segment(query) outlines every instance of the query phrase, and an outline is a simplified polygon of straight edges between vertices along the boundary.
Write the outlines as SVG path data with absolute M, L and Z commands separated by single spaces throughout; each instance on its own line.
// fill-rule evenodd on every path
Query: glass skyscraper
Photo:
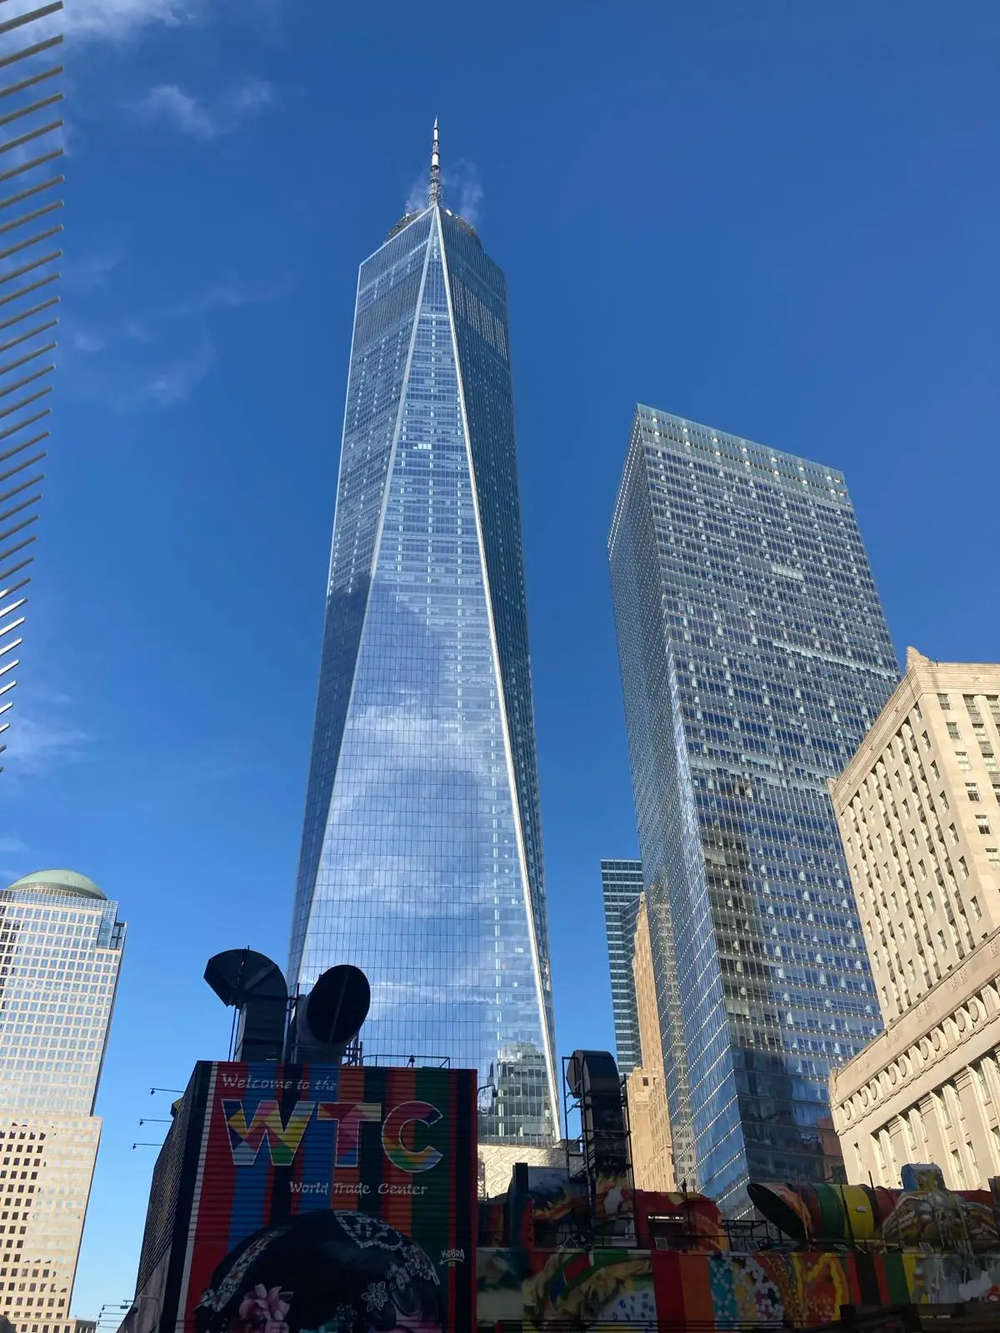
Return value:
M 436 126 L 427 206 L 405 216 L 360 268 L 328 587 L 318 702 L 290 947 L 290 981 L 305 988 L 329 965 L 349 961 L 368 972 L 374 999 L 362 1035 L 365 1060 L 450 1059 L 454 1066 L 477 1068 L 484 1088 L 482 1134 L 544 1143 L 555 1133 L 554 1039 L 504 275 L 485 252 L 473 227 L 442 205 Z
M 607 938 L 617 1065 L 621 1074 L 627 1074 L 642 1061 L 634 979 L 632 965 L 636 924 L 640 898 L 644 886 L 641 860 L 601 860 L 601 874 Z
M 639 839 L 647 888 L 677 1176 L 716 1198 L 730 1216 L 745 1212 L 747 1180 L 810 1180 L 843 1178 L 826 1091 L 830 1067 L 854 1055 L 879 1030 L 878 1008 L 827 786 L 858 746 L 899 679 L 897 662 L 843 477 L 840 472 L 645 406 L 638 407 L 608 543 Z
M 90 879 L 67 869 L 30 874 L 0 892 L 0 1311 L 20 1333 L 71 1333 L 70 1304 L 102 1122 L 93 1114 L 124 944 L 125 925 L 118 920 L 117 908 Z

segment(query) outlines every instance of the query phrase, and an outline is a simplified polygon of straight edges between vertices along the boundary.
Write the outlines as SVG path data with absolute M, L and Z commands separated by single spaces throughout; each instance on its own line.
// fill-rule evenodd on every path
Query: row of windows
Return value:
M 987 1178 L 1000 1170 L 1000 1127 L 997 1110 L 1000 1099 L 1000 1080 L 995 1057 L 988 1056 L 968 1069 L 980 1109 L 969 1118 L 956 1079 L 940 1085 L 929 1096 L 929 1109 L 936 1133 L 933 1137 L 925 1120 L 925 1109 L 914 1106 L 893 1119 L 891 1124 L 871 1134 L 871 1141 L 883 1186 L 898 1186 L 900 1169 L 904 1162 L 940 1160 L 939 1142 L 943 1144 L 946 1155 L 944 1165 L 947 1184 L 955 1190 L 983 1188 Z M 854 1147 L 858 1168 L 863 1177 L 866 1173 L 859 1142 Z M 980 1161 L 984 1147 L 988 1158 Z

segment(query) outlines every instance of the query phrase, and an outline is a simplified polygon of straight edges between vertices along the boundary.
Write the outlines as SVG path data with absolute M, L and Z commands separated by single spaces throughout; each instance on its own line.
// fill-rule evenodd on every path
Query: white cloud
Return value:
M 152 89 L 138 105 L 140 111 L 147 119 L 171 122 L 184 133 L 200 139 L 214 138 L 217 132 L 214 119 L 195 98 L 185 93 L 176 85 L 161 85 Z
M 478 226 L 484 190 L 473 165 L 458 163 L 455 184 L 458 190 L 459 203 L 457 211 L 472 227 Z
M 3 757 L 10 776 L 21 775 L 37 776 L 46 772 L 56 765 L 77 758 L 90 737 L 80 729 L 47 721 L 25 710 L 15 710 L 12 716 L 12 724 L 5 737 L 8 741 L 8 748 Z
M 199 0 L 70 0 L 65 9 L 64 28 L 67 32 L 91 37 L 118 40 L 128 37 L 141 27 L 155 23 L 176 26 L 201 19 L 205 13 L 206 5 Z
M 282 299 L 291 292 L 293 284 L 289 274 L 278 278 L 258 280 L 246 280 L 231 278 L 212 285 L 199 294 L 179 301 L 169 312 L 171 316 L 181 318 L 201 315 L 215 309 L 238 308 L 248 305 L 265 303 Z
M 120 40 L 128 37 L 144 26 L 156 23 L 175 26 L 207 17 L 208 3 L 204 0 L 68 0 L 63 10 L 54 15 L 35 20 L 30 29 L 33 39 L 63 32 L 74 37 Z M 5 6 L 5 19 L 39 8 L 38 0 L 11 0 L 9 16 Z M 11 45 L 24 36 L 23 28 L 7 36 L 6 44 Z
M 123 252 L 119 247 L 94 253 L 84 258 L 65 265 L 63 271 L 64 279 L 68 286 L 80 289 L 89 289 L 103 286 L 111 274 L 121 263 L 124 257 Z
M 155 373 L 143 383 L 138 393 L 126 395 L 120 405 L 126 409 L 138 407 L 146 403 L 162 408 L 172 407 L 187 398 L 194 387 L 206 377 L 215 362 L 215 349 L 207 333 L 203 333 L 194 347 L 180 354 L 172 361 L 157 369 Z
M 95 330 L 84 329 L 72 335 L 72 346 L 79 351 L 90 354 L 100 352 L 106 344 L 105 337 Z
M 475 164 L 460 160 L 442 166 L 442 201 L 445 207 L 453 210 L 473 226 L 478 226 L 484 193 Z M 411 184 L 406 200 L 405 211 L 409 213 L 421 211 L 427 206 L 429 160 L 427 170 Z
M 35 38 L 62 33 L 79 40 L 125 41 L 139 37 L 144 29 L 154 27 L 178 27 L 209 22 L 226 14 L 238 16 L 257 25 L 274 21 L 284 0 L 66 0 L 65 8 L 57 14 L 36 20 L 30 29 Z M 4 19 L 38 8 L 41 0 L 5 0 Z M 0 40 L 0 45 L 11 45 L 24 35 L 22 29 Z
M 271 85 L 259 79 L 247 78 L 210 103 L 193 96 L 174 84 L 159 85 L 150 90 L 135 108 L 148 121 L 171 125 L 182 133 L 202 141 L 209 141 L 235 132 L 248 119 L 258 114 L 273 101 L 274 94 Z
M 167 409 L 187 399 L 216 363 L 216 353 L 211 326 L 211 313 L 284 299 L 293 288 L 292 274 L 279 274 L 273 277 L 227 275 L 190 294 L 163 306 L 109 316 L 99 324 L 64 321 L 64 348 L 63 379 L 67 393 L 91 401 L 100 400 L 118 411 L 131 412 L 152 408 Z
M 428 181 L 426 173 L 414 181 L 409 189 L 405 205 L 405 213 L 409 214 L 423 210 L 427 205 Z

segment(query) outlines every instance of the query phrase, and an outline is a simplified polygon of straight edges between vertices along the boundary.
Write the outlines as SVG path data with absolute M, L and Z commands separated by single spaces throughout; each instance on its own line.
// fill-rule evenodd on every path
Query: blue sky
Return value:
M 560 1051 L 612 1042 L 597 862 L 636 849 L 605 555 L 606 530 L 637 399 L 845 469 L 896 642 L 950 660 L 1000 660 L 997 584 L 997 464 L 998 7 L 992 2 L 804 5 L 795 0 L 616 4 L 563 0 L 349 6 L 325 0 L 68 0 L 68 175 L 59 400 L 12 748 L 0 808 L 0 871 L 9 878 L 42 866 L 74 866 L 120 900 L 130 936 L 99 1108 L 107 1120 L 74 1308 L 83 1316 L 132 1293 L 153 1152 L 130 1144 L 160 1136 L 138 1117 L 167 1113 L 149 1086 L 183 1087 L 194 1059 L 225 1054 L 230 1019 L 200 979 L 207 956 L 245 943 L 284 958 L 305 784 L 357 262 L 382 242 L 425 170 L 431 121 L 440 115 L 448 198 L 469 210 L 510 285 L 528 592 Z

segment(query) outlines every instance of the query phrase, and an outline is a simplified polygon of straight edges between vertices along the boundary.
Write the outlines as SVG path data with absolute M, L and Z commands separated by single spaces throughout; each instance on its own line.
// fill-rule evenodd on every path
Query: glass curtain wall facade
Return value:
M 0 1106 L 26 1112 L 53 1112 L 90 1116 L 93 1112 L 124 946 L 125 925 L 117 919 L 118 904 L 109 901 L 91 881 L 70 871 L 47 871 L 23 878 L 0 893 Z
M 70 1305 L 102 1122 L 93 1114 L 123 950 L 125 926 L 117 917 L 117 908 L 91 880 L 70 870 L 33 873 L 0 892 L 0 1325 L 7 1319 L 19 1333 L 73 1333 Z
M 504 276 L 469 225 L 440 205 L 434 190 L 428 208 L 405 218 L 360 269 L 328 589 L 319 694 L 290 948 L 289 979 L 304 988 L 333 963 L 351 962 L 367 971 L 374 1000 L 362 1034 L 365 1060 L 450 1059 L 454 1066 L 477 1068 L 490 1100 L 480 1130 L 487 1136 L 545 1142 L 555 1133 L 554 1039 Z
M 633 970 L 634 939 L 640 899 L 643 889 L 642 861 L 634 860 L 601 860 L 601 873 L 608 951 L 617 1064 L 622 1075 L 630 1073 L 642 1061 Z
M 609 537 L 611 575 L 640 846 L 650 895 L 654 958 L 677 1175 L 717 1198 L 730 1216 L 747 1211 L 747 1180 L 810 1180 L 843 1178 L 826 1092 L 829 1069 L 854 1055 L 879 1029 L 878 1009 L 827 785 L 856 749 L 899 679 L 897 662 L 843 476 L 837 471 L 642 405 L 638 408 Z

